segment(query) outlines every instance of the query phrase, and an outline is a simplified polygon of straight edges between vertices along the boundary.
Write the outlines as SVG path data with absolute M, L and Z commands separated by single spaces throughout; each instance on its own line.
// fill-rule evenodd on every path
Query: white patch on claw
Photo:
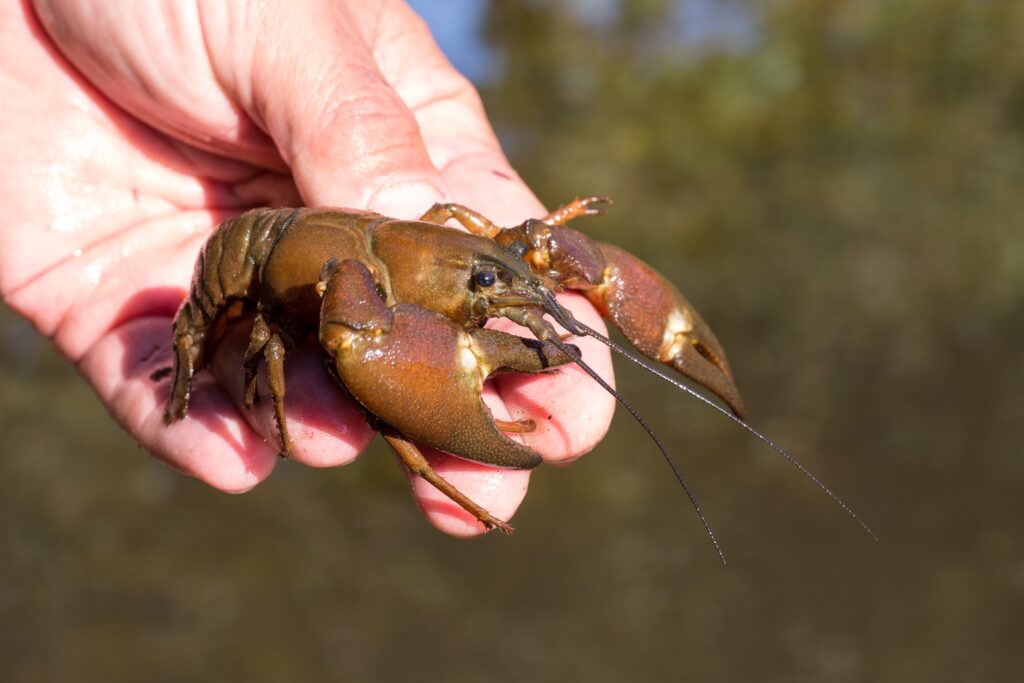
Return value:
M 659 358 L 664 362 L 670 362 L 682 352 L 682 348 L 686 341 L 685 337 L 693 330 L 693 321 L 688 312 L 675 308 L 667 316 Z
M 484 380 L 489 373 L 490 369 L 485 366 L 482 360 L 482 354 L 474 341 L 470 335 L 464 332 L 460 332 L 458 345 L 456 351 L 458 364 L 466 374 L 474 379 L 482 386 Z
M 599 293 L 601 300 L 607 300 L 607 295 L 610 288 L 617 283 L 618 270 L 608 265 L 602 272 L 600 283 L 594 288 Z

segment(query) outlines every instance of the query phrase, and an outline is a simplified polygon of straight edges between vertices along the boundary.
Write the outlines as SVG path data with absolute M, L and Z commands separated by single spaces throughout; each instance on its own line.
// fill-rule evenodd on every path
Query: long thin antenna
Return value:
M 705 396 L 668 374 L 630 353 L 608 338 L 574 318 L 570 321 L 586 336 L 592 337 L 626 358 L 713 408 L 733 421 L 755 436 L 774 450 L 795 467 L 823 491 L 867 532 L 877 542 L 879 538 L 866 523 L 840 498 L 801 463 L 781 447 L 743 420 Z M 559 319 L 560 324 L 572 333 L 577 333 Z M 577 359 L 577 364 L 583 365 Z M 588 370 L 592 376 L 596 375 Z
M 655 443 L 691 502 L 723 565 L 727 564 L 723 552 L 702 509 L 695 496 L 662 442 L 653 430 L 633 406 L 604 380 L 599 374 L 583 361 L 581 355 L 571 346 L 555 337 L 549 340 L 569 357 L 622 405 L 624 406 L 644 429 Z

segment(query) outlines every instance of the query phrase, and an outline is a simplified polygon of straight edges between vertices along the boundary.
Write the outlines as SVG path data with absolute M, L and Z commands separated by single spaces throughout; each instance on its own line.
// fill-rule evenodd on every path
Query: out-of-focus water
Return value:
M 486 105 L 517 168 L 548 204 L 590 192 L 614 195 L 614 211 L 585 229 L 640 254 L 681 286 L 726 344 L 753 422 L 795 453 L 864 516 L 882 539 L 875 543 L 806 479 L 732 424 L 626 367 L 619 384 L 669 444 L 700 497 L 731 562 L 722 567 L 652 443 L 623 415 L 599 449 L 569 468 L 538 470 L 512 536 L 463 543 L 440 535 L 422 522 L 391 459 L 378 447 L 344 470 L 316 471 L 284 463 L 267 482 L 241 497 L 216 493 L 155 463 L 113 425 L 73 370 L 7 310 L 0 318 L 0 680 L 443 680 L 956 681 L 1013 680 L 1024 668 L 1024 545 L 1022 541 L 1024 328 L 1024 43 L 1024 7 L 1013 2 L 737 2 L 609 2 L 595 18 L 584 3 L 493 3 L 480 16 L 471 42 L 445 38 L 456 64 L 474 62 L 473 40 L 488 46 L 490 65 L 479 73 Z M 706 23 L 685 40 L 668 28 L 690 16 Z

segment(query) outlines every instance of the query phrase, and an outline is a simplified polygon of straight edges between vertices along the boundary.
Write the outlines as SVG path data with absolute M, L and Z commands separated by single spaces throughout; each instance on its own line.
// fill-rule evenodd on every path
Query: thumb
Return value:
M 315 2 L 301 11 L 288 11 L 288 2 L 263 3 L 256 18 L 250 5 L 217 2 L 205 7 L 203 21 L 206 34 L 230 36 L 231 45 L 226 49 L 211 49 L 214 67 L 260 127 L 268 132 L 293 173 L 298 189 L 307 203 L 367 208 L 402 218 L 416 217 L 446 195 L 444 184 L 426 150 L 416 119 L 379 70 L 361 26 L 364 17 L 355 17 L 344 3 Z

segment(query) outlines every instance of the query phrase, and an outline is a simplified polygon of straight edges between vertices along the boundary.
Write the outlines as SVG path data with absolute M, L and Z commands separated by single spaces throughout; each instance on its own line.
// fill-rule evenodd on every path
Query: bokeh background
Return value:
M 119 431 L 65 361 L 10 311 L 0 310 L 0 672 L 4 681 L 349 680 L 998 681 L 1024 672 L 1023 385 L 1024 373 L 1024 3 L 977 0 L 597 0 L 561 2 L 415 1 L 456 65 L 476 81 L 513 163 L 549 206 L 580 194 L 611 193 L 617 204 L 585 230 L 640 254 L 682 287 L 727 346 L 753 422 L 797 454 L 870 522 L 882 540 L 874 542 L 800 474 L 728 421 L 629 368 L 620 367 L 620 386 L 672 447 L 719 535 L 731 564 L 722 568 L 681 492 L 645 435 L 622 414 L 599 449 L 568 469 L 541 468 L 516 522 L 518 535 L 462 542 L 442 536 L 423 523 L 390 456 L 378 445 L 350 468 L 321 472 L 283 463 L 268 482 L 242 497 L 222 495 L 164 469 Z

